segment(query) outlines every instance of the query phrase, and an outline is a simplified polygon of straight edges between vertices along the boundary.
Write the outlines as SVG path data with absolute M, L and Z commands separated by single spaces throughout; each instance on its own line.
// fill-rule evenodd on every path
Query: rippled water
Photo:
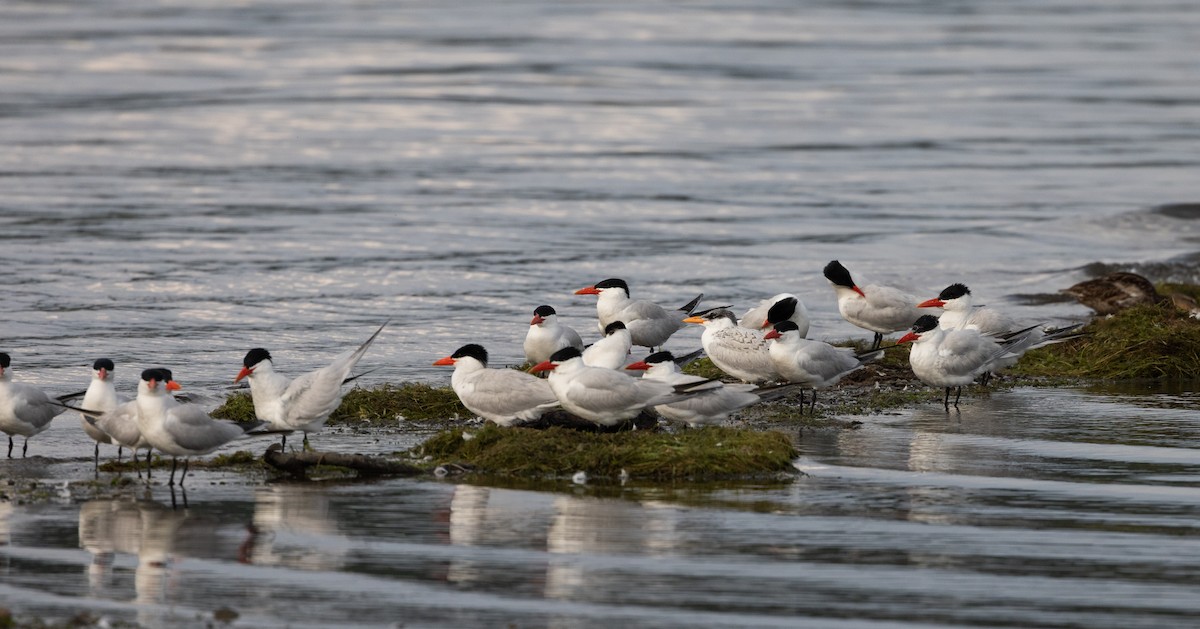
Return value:
M 1028 322 L 1083 319 L 1086 308 L 1054 299 L 1056 290 L 1112 268 L 1134 268 L 1156 279 L 1197 280 L 1200 112 L 1200 10 L 1188 3 L 1157 1 L 598 3 L 146 2 L 2 2 L 0 7 L 0 349 L 12 353 L 18 377 L 60 392 L 82 388 L 94 357 L 112 356 L 127 391 L 141 367 L 165 363 L 191 389 L 215 388 L 231 381 L 247 348 L 266 345 L 287 374 L 318 366 L 390 317 L 394 322 L 364 360 L 368 383 L 449 379 L 429 363 L 471 340 L 486 344 L 498 362 L 516 362 L 532 308 L 546 302 L 593 339 L 594 302 L 571 292 L 608 276 L 628 278 L 635 294 L 678 306 L 696 294 L 741 307 L 783 290 L 804 298 L 821 339 L 861 335 L 839 319 L 821 267 L 838 257 L 862 280 L 895 283 L 929 296 L 955 280 Z M 166 627 L 228 602 L 252 625 L 326 625 L 334 619 L 418 624 L 602 625 L 614 618 L 633 626 L 975 624 L 1032 627 L 1187 626 L 1197 612 L 1195 394 L 1183 392 L 1040 391 L 999 394 L 949 419 L 937 408 L 870 421 L 863 431 L 801 436 L 803 481 L 782 487 L 581 489 L 556 493 L 411 481 L 333 487 L 196 485 L 187 510 L 172 510 L 163 489 L 140 501 L 22 506 L 0 502 L 5 555 L 0 601 L 53 615 L 79 606 Z M 86 477 L 91 447 L 67 419 L 32 442 L 33 467 L 0 467 L 0 476 Z M 395 449 L 397 440 L 336 433 L 321 436 L 331 448 Z M 694 329 L 671 341 L 689 349 L 699 342 Z

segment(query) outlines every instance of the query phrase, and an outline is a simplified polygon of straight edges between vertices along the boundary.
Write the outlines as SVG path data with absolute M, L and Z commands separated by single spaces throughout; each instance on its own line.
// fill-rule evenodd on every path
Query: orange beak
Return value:
M 235 383 L 239 382 L 244 378 L 252 374 L 254 370 L 251 368 L 243 367 L 238 374 L 235 379 Z
M 857 286 L 853 286 L 852 289 L 853 290 L 861 296 L 865 298 L 866 296 L 864 292 Z
M 764 340 L 769 339 L 777 339 L 782 338 L 778 330 L 773 329 L 764 335 Z
M 699 324 L 703 324 L 707 321 L 702 317 L 696 316 L 692 316 L 682 320 L 682 322 L 687 323 Z
M 914 332 L 909 332 L 899 339 L 895 344 L 902 344 L 908 342 L 914 341 L 920 338 L 920 335 Z
M 557 365 L 548 360 L 537 364 L 528 370 L 531 373 L 536 373 L 555 369 Z
M 593 286 L 587 286 L 589 287 L 582 288 L 574 292 L 575 295 L 595 294 L 597 295 L 601 292 Z
M 538 325 L 544 322 L 545 320 L 541 315 L 535 315 L 532 319 L 530 325 Z
M 455 364 L 455 359 L 449 356 L 445 356 L 432 363 L 435 366 L 451 366 Z
M 774 325 L 768 320 L 764 320 L 764 323 L 760 326 L 760 330 L 762 328 L 766 328 L 771 327 Z
M 945 302 L 937 298 L 933 298 L 922 302 L 917 305 L 918 308 L 940 308 L 944 306 Z
M 625 369 L 630 370 L 646 370 L 650 368 L 650 365 L 644 361 L 638 361 L 625 366 Z
M 166 391 L 174 391 L 179 390 L 182 388 L 180 384 L 173 380 L 166 382 L 165 387 Z

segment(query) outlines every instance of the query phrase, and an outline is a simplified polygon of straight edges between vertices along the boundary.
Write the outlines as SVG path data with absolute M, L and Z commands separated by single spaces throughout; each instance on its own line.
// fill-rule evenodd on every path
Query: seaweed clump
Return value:
M 593 476 L 616 478 L 626 475 L 637 478 L 663 480 L 709 480 L 759 477 L 794 472 L 792 461 L 798 454 L 787 435 L 777 431 L 758 431 L 719 427 L 710 427 L 673 433 L 638 431 L 614 433 L 591 433 L 556 427 L 540 430 L 504 428 L 489 424 L 477 429 L 454 428 L 440 432 L 418 448 L 418 455 L 431 457 L 435 464 L 455 464 L 483 474 L 531 477 L 568 476 L 582 470 Z
M 1130 308 L 1109 317 L 1095 319 L 1084 328 L 1085 336 L 1029 352 L 1011 371 L 1015 375 L 1076 378 L 1191 380 L 1200 378 L 1200 321 L 1169 304 L 1162 305 L 1142 305 Z
M 385 384 L 371 389 L 355 388 L 346 392 L 340 405 L 330 417 L 328 423 L 332 425 L 355 423 L 365 421 L 373 422 L 396 423 L 404 421 L 438 421 L 473 416 L 461 403 L 452 389 L 448 387 L 436 387 L 420 383 L 404 383 L 400 385 Z M 250 393 L 240 392 L 231 395 L 211 414 L 215 417 L 237 421 L 248 421 L 256 419 Z

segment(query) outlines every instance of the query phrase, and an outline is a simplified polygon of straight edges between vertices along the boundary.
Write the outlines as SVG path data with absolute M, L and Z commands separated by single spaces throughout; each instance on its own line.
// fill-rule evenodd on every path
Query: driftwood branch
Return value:
M 407 463 L 364 455 L 321 452 L 284 452 L 280 444 L 272 444 L 264 455 L 264 461 L 271 466 L 286 472 L 296 477 L 304 478 L 308 468 L 319 465 L 335 466 L 354 470 L 361 476 L 402 475 L 416 475 L 424 473 L 422 469 Z

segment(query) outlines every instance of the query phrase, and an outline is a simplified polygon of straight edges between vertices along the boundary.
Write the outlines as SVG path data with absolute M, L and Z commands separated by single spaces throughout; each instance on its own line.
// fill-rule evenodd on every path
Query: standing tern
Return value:
M 8 457 L 12 459 L 13 435 L 22 435 L 25 439 L 21 457 L 26 456 L 29 438 L 47 429 L 52 419 L 65 411 L 65 407 L 36 387 L 28 384 L 13 382 L 10 368 L 11 358 L 9 354 L 0 352 L 0 430 L 9 436 Z
M 589 294 L 598 295 L 597 304 L 599 328 L 602 332 L 611 322 L 619 320 L 623 321 L 630 331 L 634 345 L 652 348 L 660 347 L 677 331 L 685 327 L 681 320 L 690 315 L 702 298 L 701 294 L 677 310 L 669 311 L 651 301 L 631 299 L 627 282 L 621 279 L 610 278 L 576 291 L 576 295 Z
M 487 367 L 488 355 L 486 349 L 477 344 L 469 344 L 461 347 L 452 354 L 433 362 L 435 366 L 455 366 L 450 384 L 465 407 L 473 413 L 502 426 L 510 426 L 514 423 L 537 420 L 546 412 L 558 406 L 558 401 L 547 380 L 513 369 L 495 369 Z
M 716 366 L 728 375 L 748 383 L 760 383 L 779 379 L 778 374 L 768 352 L 768 343 L 762 331 L 738 326 L 733 313 L 726 308 L 718 308 L 684 319 L 685 323 L 701 324 L 704 328 L 701 341 L 705 353 Z
M 993 368 L 997 360 L 1021 353 L 1037 342 L 1036 327 L 1016 332 L 1001 341 L 984 335 L 974 329 L 946 330 L 939 327 L 937 318 L 931 315 L 922 315 L 914 324 L 909 332 L 898 340 L 897 344 L 913 342 L 910 354 L 910 364 L 914 373 L 920 380 L 928 385 L 945 388 L 944 407 L 949 412 L 949 397 L 951 389 L 956 389 L 954 407 L 958 407 L 962 386 L 970 384 L 977 378 Z
M 807 336 L 810 325 L 808 312 L 804 304 L 794 294 L 782 293 L 761 301 L 757 306 L 747 311 L 738 322 L 741 327 L 758 330 L 771 327 L 775 324 L 787 320 L 795 322 L 802 336 Z
M 845 376 L 864 367 L 866 363 L 878 359 L 884 350 L 873 350 L 859 355 L 849 348 L 837 347 L 825 342 L 803 338 L 795 322 L 785 321 L 777 324 L 764 337 L 772 341 L 769 348 L 769 355 L 778 373 L 788 381 L 812 389 L 812 399 L 810 405 L 810 415 L 815 411 L 816 390 L 834 385 Z M 803 395 L 801 395 L 801 411 L 803 408 Z
M 583 343 L 579 334 L 572 328 L 561 323 L 554 308 L 548 305 L 540 305 L 535 310 L 523 346 L 526 361 L 535 364 L 548 359 L 551 354 L 558 350 L 568 346 L 583 350 Z
M 339 355 L 328 365 L 291 380 L 274 370 L 273 359 L 265 348 L 252 348 L 243 359 L 243 367 L 235 378 L 235 382 L 248 378 L 256 417 L 269 423 L 277 431 L 298 430 L 304 432 L 303 445 L 308 448 L 308 433 L 318 431 L 342 402 L 342 385 L 348 380 L 348 375 L 389 322 L 385 322 L 364 342 L 357 348 Z M 286 446 L 286 432 L 281 440 Z
M 658 381 L 636 378 L 620 371 L 598 367 L 589 367 L 584 363 L 580 352 L 573 348 L 565 348 L 552 355 L 550 359 L 531 368 L 532 372 L 550 371 L 547 381 L 564 410 L 583 419 L 601 426 L 611 427 L 638 416 L 645 408 L 681 401 L 695 395 L 695 387 L 713 386 L 711 381 L 677 386 Z
M 788 385 L 762 388 L 747 384 L 712 383 L 693 397 L 677 402 L 654 406 L 655 410 L 664 418 L 685 423 L 690 427 L 721 424 L 733 413 L 751 405 L 787 394 L 789 389 Z M 700 385 L 710 381 L 701 377 L 680 372 L 671 352 L 665 351 L 652 354 L 642 361 L 631 363 L 624 368 L 630 370 L 646 370 L 642 380 L 660 381 L 674 386 L 683 385 Z
M 880 348 L 884 334 L 908 329 L 921 314 L 916 305 L 916 298 L 896 288 L 876 285 L 858 286 L 853 280 L 848 270 L 838 260 L 833 260 L 824 267 L 824 275 L 833 285 L 837 298 L 839 311 L 842 317 L 853 325 L 875 332 L 871 350 Z
M 141 378 L 145 383 L 144 387 L 140 385 L 136 403 L 138 411 L 137 420 L 139 430 L 151 447 L 172 457 L 172 470 L 167 486 L 172 486 L 179 456 L 184 457 L 185 461 L 180 483 L 181 487 L 188 471 L 189 457 L 208 454 L 266 423 L 262 420 L 244 424 L 238 424 L 214 419 L 198 405 L 178 403 L 171 395 L 171 391 L 178 390 L 180 386 L 165 369 L 150 369 L 143 371 Z
M 99 358 L 92 364 L 93 376 L 80 404 L 83 409 L 97 411 L 100 415 L 111 412 L 121 404 L 127 402 L 128 398 L 118 395 L 112 379 L 115 366 L 112 360 L 107 358 Z M 94 423 L 99 416 L 80 412 L 82 426 L 89 437 L 95 441 L 94 454 L 94 469 L 98 473 L 99 444 L 114 444 L 112 437 Z M 114 443 L 118 446 L 118 460 L 120 460 L 122 445 L 119 441 Z
M 939 327 L 948 330 L 964 329 L 968 328 L 977 330 L 984 335 L 997 336 L 1012 332 L 1017 329 L 1017 324 L 1012 318 L 993 308 L 973 305 L 973 297 L 968 287 L 960 283 L 955 283 L 942 290 L 937 297 L 918 303 L 917 308 L 940 308 L 944 311 L 939 318 Z
M 582 350 L 583 362 L 589 366 L 613 369 L 620 369 L 627 363 L 632 346 L 632 335 L 622 321 L 614 321 L 605 327 L 605 337 L 599 340 Z

